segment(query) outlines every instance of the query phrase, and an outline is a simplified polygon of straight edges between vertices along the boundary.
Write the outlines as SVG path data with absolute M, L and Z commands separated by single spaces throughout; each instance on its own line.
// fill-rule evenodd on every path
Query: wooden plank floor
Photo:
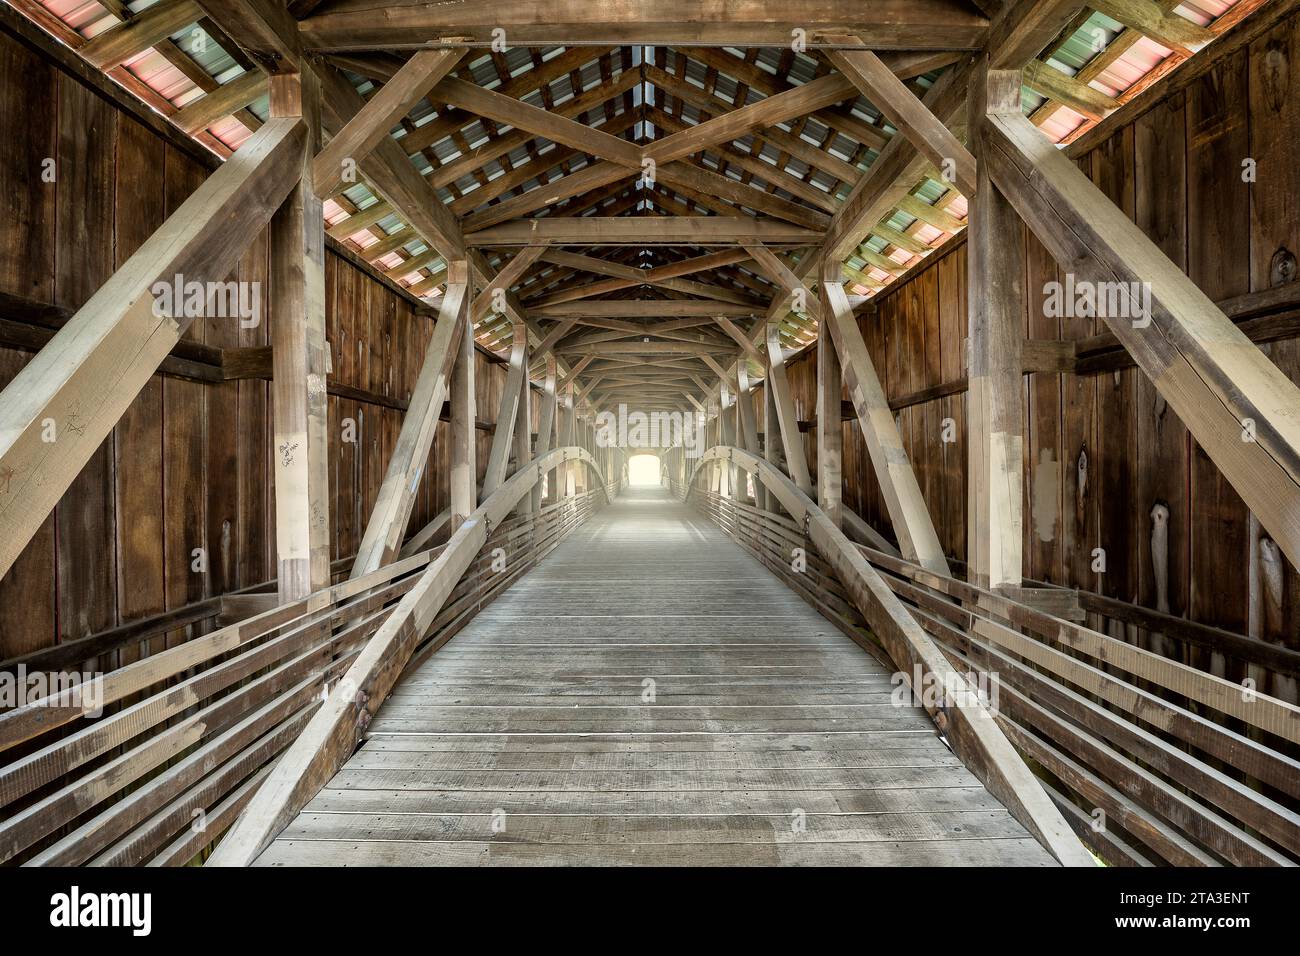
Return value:
M 704 518 L 656 488 L 626 490 L 397 687 L 370 727 L 367 742 L 259 860 L 260 865 L 420 865 L 683 864 L 1052 865 L 1052 859 L 951 754 L 922 710 L 892 705 L 890 674 Z

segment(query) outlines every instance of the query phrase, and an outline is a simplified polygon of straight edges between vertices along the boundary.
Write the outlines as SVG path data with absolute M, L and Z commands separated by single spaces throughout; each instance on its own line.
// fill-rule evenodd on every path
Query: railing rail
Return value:
M 1094 860 L 999 727 L 973 687 L 953 665 L 852 542 L 791 479 L 767 461 L 739 448 L 716 446 L 706 451 L 698 460 L 684 493 L 688 500 L 702 471 L 713 462 L 734 463 L 753 475 L 780 504 L 832 568 L 896 670 L 902 674 L 959 757 L 1020 822 L 1064 865 L 1094 865 Z M 919 674 L 924 686 L 915 686 Z
M 530 464 L 492 495 L 447 543 L 410 555 L 360 578 L 348 580 L 83 681 L 0 714 L 0 861 L 68 865 L 180 865 L 191 861 L 253 807 L 276 759 L 319 727 L 323 702 L 337 701 L 343 687 L 356 686 L 337 739 L 353 742 L 392 684 L 362 677 L 358 664 L 377 665 L 394 680 L 408 656 L 432 653 L 468 622 L 476 612 L 542 558 L 618 488 L 599 479 L 589 491 L 533 511 L 509 514 L 548 469 L 565 461 L 583 461 L 599 476 L 594 460 L 584 449 L 561 448 Z M 382 655 L 374 642 L 400 629 L 404 641 Z
M 1293 865 L 1300 856 L 1300 766 L 1300 708 L 1142 646 L 881 551 L 856 543 L 854 549 L 956 670 L 994 681 L 997 705 L 990 710 L 998 728 L 1031 766 L 1069 825 L 1091 850 L 1111 865 Z M 787 493 L 781 501 L 793 518 L 774 515 L 703 489 L 673 485 L 674 492 L 694 502 L 740 543 L 753 548 L 757 528 L 783 548 L 814 541 L 815 520 Z M 717 448 L 705 460 L 733 460 L 751 469 L 750 461 Z

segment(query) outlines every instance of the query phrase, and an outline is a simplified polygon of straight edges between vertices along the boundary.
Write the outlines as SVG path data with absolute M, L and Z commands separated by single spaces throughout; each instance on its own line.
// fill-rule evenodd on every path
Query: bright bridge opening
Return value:
M 646 454 L 632 456 L 629 462 L 629 485 L 636 486 L 660 485 L 660 464 L 657 456 Z

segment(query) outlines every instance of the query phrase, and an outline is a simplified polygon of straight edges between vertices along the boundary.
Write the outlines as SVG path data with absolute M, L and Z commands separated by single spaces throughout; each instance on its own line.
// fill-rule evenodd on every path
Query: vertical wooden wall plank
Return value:
M 951 427 L 940 435 L 942 459 L 942 509 L 937 524 L 944 548 L 949 556 L 965 560 L 965 424 L 964 396 L 947 396 L 938 402 L 941 430 L 946 419 L 951 419 Z M 964 376 L 964 359 L 963 346 L 966 335 L 966 318 L 964 308 L 965 254 L 964 246 L 940 260 L 936 266 L 938 289 L 937 313 L 940 360 L 938 383 L 952 382 Z
M 236 515 L 234 587 L 244 587 L 263 582 L 275 576 L 274 564 L 268 561 L 268 545 L 274 542 L 274 512 L 267 502 L 267 451 L 271 441 L 269 384 L 261 380 L 243 380 L 235 383 L 238 431 L 235 441 L 237 502 Z M 262 347 L 269 344 L 269 326 L 273 318 L 272 290 L 269 281 L 269 238 L 264 230 L 254 241 L 243 257 L 237 273 L 241 281 L 257 284 L 261 305 L 260 323 L 250 328 L 237 328 L 237 347 Z
M 1249 149 L 1247 113 L 1243 108 L 1247 85 L 1245 51 L 1227 56 L 1187 89 L 1188 275 L 1213 300 L 1250 291 L 1248 188 L 1239 174 Z M 1248 567 L 1247 508 L 1202 449 L 1195 442 L 1191 464 L 1190 615 L 1193 619 L 1243 633 L 1247 624 L 1248 582 L 1246 574 L 1225 574 L 1223 569 Z M 1207 654 L 1196 652 L 1192 661 L 1206 667 Z M 1222 671 L 1222 659 L 1215 654 L 1214 669 Z
M 1296 257 L 1300 256 L 1300 161 L 1295 157 L 1300 131 L 1300 17 L 1291 16 L 1251 44 L 1248 53 L 1249 63 L 1248 86 L 1250 157 L 1255 163 L 1255 183 L 1250 188 L 1251 202 L 1250 235 L 1252 292 L 1300 280 Z M 1300 649 L 1300 576 L 1271 541 L 1264 539 L 1248 542 L 1261 591 L 1253 629 L 1261 637 Z M 1293 339 L 1271 344 L 1269 356 L 1294 381 L 1300 380 L 1300 343 Z M 1297 680 L 1275 677 L 1269 691 L 1288 700 L 1296 700 Z
M 114 272 L 113 223 L 117 126 L 117 113 L 111 105 L 68 76 L 59 75 L 59 149 L 54 303 L 69 309 L 78 309 Z M 117 623 L 116 594 L 116 544 L 113 503 L 115 495 L 113 438 L 110 434 L 78 474 L 56 507 L 59 627 L 61 641 L 80 639 Z M 60 428 L 77 430 L 75 411 Z
M 1186 614 L 1188 586 L 1187 548 L 1191 523 L 1188 496 L 1190 437 L 1187 429 L 1144 374 L 1135 377 L 1135 400 L 1138 486 L 1135 491 L 1138 514 L 1138 602 L 1177 615 Z M 1187 271 L 1187 167 L 1185 99 L 1181 92 L 1148 111 L 1135 122 L 1135 221 L 1172 261 Z M 1148 647 L 1161 653 L 1174 654 L 1174 644 L 1154 635 L 1146 640 Z M 1164 556 L 1153 557 L 1153 534 Z
M 1136 515 L 1137 476 L 1134 422 L 1135 377 L 1141 374 L 1135 367 L 1097 376 L 1096 441 L 1092 472 L 1096 485 L 1099 516 L 1099 546 L 1105 549 L 1106 571 L 1097 579 L 1100 592 L 1128 602 L 1137 599 L 1137 548 L 1138 526 L 1146 523 Z M 1132 219 L 1134 206 L 1133 161 L 1133 127 L 1129 124 L 1092 152 L 1092 178 L 1101 191 Z
M 1099 590 L 1099 576 L 1092 571 L 1093 549 L 1101 546 L 1097 516 L 1097 479 L 1093 462 L 1096 451 L 1094 417 L 1097 389 L 1095 377 L 1066 375 L 1062 379 L 1062 441 L 1066 454 L 1062 462 L 1062 546 L 1069 580 L 1073 585 L 1091 590 Z M 1068 340 L 1089 337 L 1097 332 L 1099 320 L 1068 314 L 1061 318 L 1062 338 Z M 1084 172 L 1091 172 L 1091 155 L 1078 162 Z
M 1062 373 L 1037 372 L 1026 376 L 1026 414 L 1029 423 L 1026 436 L 1028 467 L 1026 474 L 1025 547 L 1026 572 L 1033 578 L 1059 584 L 1067 583 L 1063 550 L 1062 498 L 1064 471 L 1070 464 L 1063 459 L 1061 399 Z M 1049 283 L 1060 281 L 1055 261 L 1033 234 L 1026 229 L 1026 303 L 1029 339 L 1060 340 L 1061 321 L 1059 316 L 1049 316 L 1044 306 Z
M 169 610 L 211 595 L 209 571 L 213 555 L 207 538 L 205 460 L 206 454 L 205 413 L 205 385 L 170 378 L 163 381 L 164 405 L 163 453 L 166 602 Z M 193 160 L 168 145 L 165 164 L 165 215 L 171 215 L 205 178 L 205 171 Z M 201 627 L 192 624 L 169 635 L 168 645 L 183 641 L 190 634 L 203 632 Z M 193 322 L 184 339 L 198 340 L 205 331 L 203 322 Z
M 155 375 L 128 409 L 114 431 L 117 534 L 117 591 L 119 622 L 126 622 L 159 613 L 165 609 L 164 530 L 160 502 L 164 500 L 163 475 L 163 380 Z M 165 151 L 162 143 L 153 133 L 132 120 L 119 115 L 117 196 L 113 205 L 115 241 L 114 268 L 120 267 L 165 220 L 164 174 Z M 138 658 L 139 648 L 122 648 L 121 663 L 128 663 Z

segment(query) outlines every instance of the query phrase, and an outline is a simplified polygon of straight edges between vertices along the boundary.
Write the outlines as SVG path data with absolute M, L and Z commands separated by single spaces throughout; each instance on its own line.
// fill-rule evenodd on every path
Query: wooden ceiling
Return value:
M 759 0 L 482 0 L 461 4 L 390 0 L 294 0 L 253 3 L 280 34 L 296 29 L 304 53 L 342 78 L 392 127 L 384 148 L 399 147 L 494 274 L 507 269 L 513 317 L 526 314 L 535 337 L 553 346 L 565 372 L 593 399 L 654 405 L 707 400 L 721 368 L 747 357 L 755 374 L 767 319 L 779 321 L 781 346 L 798 350 L 817 337 L 813 318 L 777 304 L 787 296 L 746 248 L 761 243 L 794 273 L 824 241 L 842 261 L 846 287 L 860 299 L 877 292 L 966 225 L 961 173 L 887 147 L 896 137 L 897 110 L 867 98 L 844 49 L 868 49 L 959 138 L 964 135 L 964 69 L 995 33 L 1016 27 L 1016 13 L 994 0 L 825 0 L 796 6 L 801 22 L 780 20 Z M 257 43 L 237 44 L 221 26 L 220 3 L 166 0 L 150 4 L 100 0 L 105 14 L 76 31 L 36 0 L 7 0 L 223 156 L 267 117 L 267 73 L 278 65 Z M 313 171 L 325 190 L 328 233 L 418 297 L 437 297 L 445 281 L 446 263 L 427 229 L 386 202 L 345 160 L 360 144 L 328 143 Z M 1089 82 L 1147 34 L 1184 57 L 1212 38 L 1212 30 L 1175 13 L 1169 0 L 1097 0 L 1092 5 L 1114 28 L 1094 58 L 1072 76 L 1052 57 L 1097 15 L 1085 8 L 1024 72 L 1026 86 L 1041 96 L 1030 117 L 1041 126 L 1066 109 L 1095 122 L 1121 103 Z M 144 54 L 161 57 L 198 89 L 177 106 L 131 72 Z M 479 343 L 492 350 L 511 346 L 512 315 L 488 310 L 475 325 Z

